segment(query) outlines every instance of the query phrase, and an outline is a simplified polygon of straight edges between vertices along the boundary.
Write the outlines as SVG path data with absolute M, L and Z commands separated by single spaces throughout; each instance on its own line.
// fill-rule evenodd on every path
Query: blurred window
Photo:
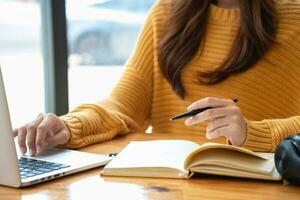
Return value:
M 124 69 L 123 66 L 131 54 L 136 43 L 137 37 L 151 7 L 156 0 L 66 0 L 67 28 L 69 55 L 69 104 L 71 108 L 81 103 L 99 100 L 108 95 L 119 79 Z
M 41 9 L 39 1 L 35 0 L 0 0 L 0 11 L 1 15 L 0 20 L 0 66 L 1 64 L 4 79 L 8 101 L 13 126 L 15 127 L 31 120 L 40 112 L 44 112 L 45 108 L 44 103 L 44 81 L 43 66 L 41 42 Z

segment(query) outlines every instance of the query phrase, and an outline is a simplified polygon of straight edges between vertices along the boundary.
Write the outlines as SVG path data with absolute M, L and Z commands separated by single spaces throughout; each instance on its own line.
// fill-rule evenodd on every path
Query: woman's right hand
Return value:
M 63 120 L 59 118 L 55 115 L 51 113 L 47 114 L 39 114 L 35 120 L 18 128 L 13 131 L 15 137 L 18 136 L 18 142 L 20 149 L 21 153 L 25 154 L 29 150 L 30 155 L 34 155 L 43 152 L 47 147 L 51 147 L 65 144 L 69 141 L 70 137 L 70 133 L 68 129 Z

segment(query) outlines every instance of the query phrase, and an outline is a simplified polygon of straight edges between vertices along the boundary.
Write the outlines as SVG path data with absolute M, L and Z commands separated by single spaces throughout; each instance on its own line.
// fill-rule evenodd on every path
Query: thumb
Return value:
M 52 136 L 47 138 L 48 146 L 50 147 L 54 147 L 54 146 L 66 144 L 69 140 L 70 137 L 68 131 L 64 129 L 61 130 Z

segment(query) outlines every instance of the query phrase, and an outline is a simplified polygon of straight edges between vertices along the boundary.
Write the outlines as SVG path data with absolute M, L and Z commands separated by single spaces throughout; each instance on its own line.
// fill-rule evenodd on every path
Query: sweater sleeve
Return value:
M 247 135 L 246 140 L 243 146 L 249 149 L 256 151 L 274 152 L 278 144 L 285 138 L 289 136 L 300 132 L 300 116 L 295 116 L 290 118 L 280 119 L 271 119 L 259 121 L 253 121 L 247 120 Z
M 103 101 L 93 104 L 84 104 L 79 106 L 67 114 L 68 115 L 61 116 L 68 128 L 71 134 L 71 137 L 68 143 L 63 146 L 67 148 L 79 148 L 84 146 L 109 140 L 118 135 L 119 134 L 125 134 L 130 132 L 145 131 L 149 123 L 152 97 L 153 74 L 154 56 L 154 38 L 152 17 L 154 8 L 153 6 L 140 34 L 133 54 L 126 64 L 126 68 L 124 73 L 109 97 Z
M 259 151 L 274 152 L 277 146 L 283 139 L 287 137 L 295 134 L 300 133 L 300 115 L 292 116 L 288 118 L 276 119 L 267 119 L 260 121 L 256 121 L 246 120 L 247 124 L 247 135 L 246 140 L 243 146 L 252 150 Z M 300 32 L 298 28 L 294 28 L 298 31 L 295 31 L 293 37 L 288 38 L 284 41 L 286 47 L 284 48 L 289 54 L 289 58 L 291 63 L 295 63 L 294 64 L 297 68 L 300 64 Z M 296 110 L 300 108 L 300 104 L 299 106 L 295 107 Z

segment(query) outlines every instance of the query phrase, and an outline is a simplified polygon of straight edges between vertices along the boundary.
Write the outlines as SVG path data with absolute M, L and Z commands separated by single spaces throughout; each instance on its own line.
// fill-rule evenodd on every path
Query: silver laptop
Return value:
M 93 168 L 107 164 L 111 159 L 110 157 L 106 156 L 70 150 L 64 150 L 53 148 L 49 148 L 44 152 L 36 156 L 25 155 L 21 155 L 18 147 L 14 140 L 10 118 L 3 80 L 2 73 L 0 67 L 0 185 L 15 187 L 22 187 L 31 185 L 68 175 L 73 173 Z

